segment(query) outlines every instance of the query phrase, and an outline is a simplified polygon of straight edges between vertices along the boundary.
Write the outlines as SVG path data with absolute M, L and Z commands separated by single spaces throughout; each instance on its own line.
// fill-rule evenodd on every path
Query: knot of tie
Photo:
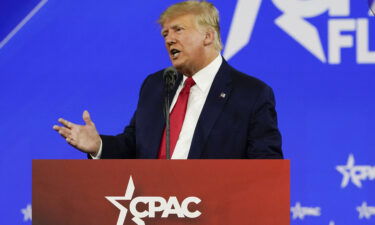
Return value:
M 191 78 L 193 77 L 188 77 L 185 81 L 184 85 L 184 89 L 190 89 L 194 84 L 195 86 L 195 81 Z

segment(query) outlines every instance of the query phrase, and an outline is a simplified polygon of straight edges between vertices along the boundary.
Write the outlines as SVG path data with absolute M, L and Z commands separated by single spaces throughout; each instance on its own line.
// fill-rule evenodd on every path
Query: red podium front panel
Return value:
M 289 161 L 285 160 L 33 160 L 33 190 L 32 194 L 33 220 L 33 225 L 105 225 L 140 224 L 187 224 L 238 225 L 242 224 L 263 225 L 288 225 L 290 216 Z

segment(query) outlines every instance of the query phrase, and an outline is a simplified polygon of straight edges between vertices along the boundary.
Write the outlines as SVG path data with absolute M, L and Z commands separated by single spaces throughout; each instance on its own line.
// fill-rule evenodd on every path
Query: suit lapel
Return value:
M 230 68 L 224 58 L 222 64 L 215 78 L 211 87 L 205 103 L 196 126 L 191 146 L 188 157 L 190 159 L 199 159 L 201 155 L 202 150 L 204 147 L 209 135 L 225 104 L 229 97 L 231 90 L 231 79 L 229 70 Z

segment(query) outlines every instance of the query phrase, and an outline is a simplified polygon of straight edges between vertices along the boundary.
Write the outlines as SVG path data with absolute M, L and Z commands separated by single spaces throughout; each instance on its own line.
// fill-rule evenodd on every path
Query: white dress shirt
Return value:
M 210 88 L 217 73 L 222 63 L 222 58 L 220 53 L 211 63 L 193 75 L 192 77 L 196 84 L 190 88 L 190 93 L 186 113 L 182 128 L 173 153 L 171 159 L 187 159 L 192 141 L 196 125 L 200 116 L 203 107 L 208 95 Z M 179 86 L 176 92 L 172 102 L 170 110 L 172 110 L 184 85 L 184 83 L 187 78 L 184 74 L 183 80 Z M 91 155 L 93 159 L 100 159 L 102 151 L 102 141 L 97 156 L 95 157 Z
M 187 108 L 183 125 L 181 129 L 180 134 L 171 158 L 174 159 L 187 159 L 192 141 L 196 125 L 200 116 L 203 107 L 209 92 L 210 88 L 215 77 L 222 63 L 222 58 L 219 54 L 211 63 L 196 73 L 192 77 L 196 84 L 190 88 L 190 93 Z M 184 75 L 183 80 L 179 86 L 172 102 L 171 109 L 172 110 L 184 85 L 184 81 L 188 78 Z

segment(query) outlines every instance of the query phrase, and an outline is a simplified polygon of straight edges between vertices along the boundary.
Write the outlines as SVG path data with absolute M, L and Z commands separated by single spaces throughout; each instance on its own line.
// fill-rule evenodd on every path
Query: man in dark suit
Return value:
M 172 159 L 185 159 L 210 158 L 214 159 L 267 158 L 275 159 L 283 157 L 281 147 L 281 136 L 277 127 L 277 118 L 275 110 L 274 96 L 271 88 L 261 81 L 240 72 L 231 67 L 220 55 L 222 47 L 220 36 L 218 10 L 209 2 L 187 1 L 170 6 L 161 16 L 159 22 L 162 27 L 162 33 L 172 63 L 179 73 L 179 78 L 172 92 L 170 118 L 171 116 L 171 153 Z M 164 87 L 163 70 L 147 77 L 142 86 L 136 111 L 131 121 L 122 134 L 115 136 L 99 135 L 87 111 L 82 115 L 86 124 L 81 126 L 63 119 L 58 119 L 64 126 L 55 125 L 54 129 L 64 137 L 68 143 L 80 150 L 89 154 L 94 158 L 165 158 L 165 119 L 163 113 Z

